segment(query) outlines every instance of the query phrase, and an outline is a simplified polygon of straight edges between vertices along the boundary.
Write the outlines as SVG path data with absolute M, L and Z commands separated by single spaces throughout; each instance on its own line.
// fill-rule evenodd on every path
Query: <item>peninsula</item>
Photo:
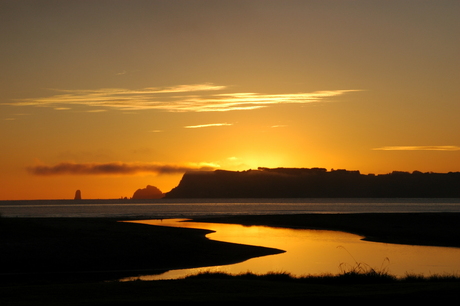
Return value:
M 386 174 L 362 174 L 358 171 L 352 171 L 340 169 L 328 171 L 323 168 L 258 168 L 257 170 L 237 171 L 216 170 L 212 171 L 193 171 L 185 173 L 178 186 L 165 194 L 165 198 L 455 198 L 460 197 L 460 172 L 438 173 L 406 172 L 396 171 Z

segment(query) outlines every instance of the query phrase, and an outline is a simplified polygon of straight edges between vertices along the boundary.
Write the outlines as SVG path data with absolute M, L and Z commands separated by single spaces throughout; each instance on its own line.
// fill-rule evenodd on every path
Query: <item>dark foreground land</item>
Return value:
M 419 279 L 399 280 L 347 279 L 342 276 L 331 280 L 298 280 L 283 277 L 267 278 L 258 277 L 232 278 L 209 274 L 206 278 L 190 278 L 182 280 L 122 283 L 114 281 L 104 282 L 126 276 L 158 273 L 171 269 L 228 264 L 237 262 L 254 257 L 278 253 L 280 250 L 212 241 L 204 237 L 209 231 L 201 230 L 159 227 L 139 224 L 118 222 L 114 219 L 55 218 L 45 219 L 0 218 L 0 305 L 152 305 L 159 301 L 198 302 L 238 301 L 343 301 L 348 299 L 363 301 L 424 301 L 441 302 L 460 297 L 460 283 L 457 277 L 433 280 Z M 370 240 L 397 243 L 460 247 L 460 214 L 450 213 L 446 214 L 356 214 L 257 216 L 243 216 L 200 219 L 200 221 L 263 225 L 298 228 L 317 228 L 341 230 L 360 234 Z

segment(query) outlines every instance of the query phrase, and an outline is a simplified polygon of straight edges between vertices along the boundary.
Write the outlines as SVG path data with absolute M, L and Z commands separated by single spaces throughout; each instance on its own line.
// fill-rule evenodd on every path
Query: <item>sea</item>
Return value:
M 247 215 L 296 214 L 317 213 L 321 214 L 342 213 L 423 213 L 460 212 L 460 198 L 315 198 L 266 198 L 248 199 L 231 199 L 167 199 L 145 200 L 123 200 L 119 199 L 109 200 L 105 199 L 85 200 L 30 200 L 0 201 L 0 217 L 11 217 L 46 218 L 52 217 L 93 218 L 102 217 L 125 218 L 188 218 L 210 216 Z

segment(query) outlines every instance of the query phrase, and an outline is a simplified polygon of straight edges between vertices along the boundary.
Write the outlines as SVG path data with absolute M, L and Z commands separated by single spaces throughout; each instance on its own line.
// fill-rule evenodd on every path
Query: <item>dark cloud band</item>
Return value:
M 178 174 L 193 170 L 213 170 L 215 167 L 208 165 L 199 165 L 195 166 L 163 164 L 139 163 L 123 163 L 119 162 L 105 163 L 77 163 L 63 162 L 53 166 L 43 165 L 32 166 L 26 169 L 32 174 L 42 176 L 65 175 L 132 175 L 140 173 L 171 174 Z

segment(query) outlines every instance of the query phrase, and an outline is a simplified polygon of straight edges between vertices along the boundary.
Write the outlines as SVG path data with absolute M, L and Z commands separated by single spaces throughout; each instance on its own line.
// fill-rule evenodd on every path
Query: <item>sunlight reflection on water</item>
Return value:
M 254 258 L 240 263 L 229 265 L 178 270 L 172 270 L 160 275 L 148 275 L 123 279 L 122 281 L 144 280 L 176 279 L 192 274 L 205 271 L 223 272 L 233 274 L 244 273 L 249 271 L 258 274 L 264 274 L 270 272 L 287 272 L 296 276 L 331 273 L 335 274 L 340 272 L 342 268 L 354 266 L 356 262 L 363 264 L 378 270 L 387 270 L 391 275 L 404 276 L 409 273 L 426 275 L 439 274 L 458 274 L 460 270 L 460 248 L 434 247 L 401 245 L 363 241 L 362 237 L 348 233 L 335 231 L 274 228 L 263 226 L 245 226 L 233 224 L 206 223 L 194 222 L 180 222 L 185 219 L 166 219 L 164 220 L 150 220 L 128 221 L 153 225 L 205 229 L 216 231 L 207 235 L 209 239 L 228 242 L 268 247 L 282 249 L 285 253 Z

